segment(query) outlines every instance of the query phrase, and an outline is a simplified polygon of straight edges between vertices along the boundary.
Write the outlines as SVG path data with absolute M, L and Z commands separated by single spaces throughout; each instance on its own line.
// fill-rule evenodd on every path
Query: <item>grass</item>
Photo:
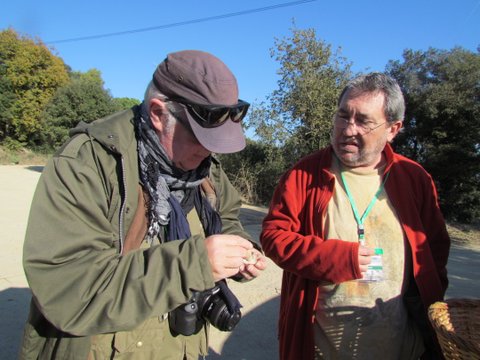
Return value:
M 451 222 L 451 221 L 447 223 L 447 230 L 451 238 L 452 242 L 466 247 L 472 248 L 480 252 L 480 221 L 473 224 L 463 224 L 456 222 Z
M 44 154 L 36 153 L 32 151 L 24 148 L 17 150 L 11 150 L 3 146 L 0 146 L 0 165 L 45 165 L 51 154 Z
M 471 247 L 480 251 L 480 221 L 473 224 L 464 224 L 451 221 L 447 223 L 447 229 L 453 242 L 463 246 Z M 26 149 L 21 149 L 16 151 L 10 150 L 0 145 L 0 165 L 45 165 L 50 156 L 49 154 L 39 154 Z

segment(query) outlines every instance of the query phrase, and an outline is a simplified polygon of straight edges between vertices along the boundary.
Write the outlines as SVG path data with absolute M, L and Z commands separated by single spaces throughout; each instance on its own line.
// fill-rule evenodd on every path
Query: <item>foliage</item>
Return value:
M 44 114 L 45 126 L 38 139 L 38 143 L 43 145 L 46 149 L 54 149 L 61 145 L 68 137 L 68 131 L 82 121 L 87 123 L 108 115 L 116 111 L 117 107 L 109 92 L 104 89 L 104 84 L 99 70 L 92 69 L 84 73 L 74 72 L 70 74 L 71 81 L 63 87 L 59 88 L 50 102 L 47 106 Z
M 218 155 L 225 171 L 229 176 L 232 183 L 243 196 L 245 201 L 252 204 L 258 204 L 267 205 L 269 201 L 280 176 L 284 170 L 284 162 L 279 148 L 275 148 L 257 141 L 247 139 L 247 147 L 242 151 L 237 153 L 225 155 Z M 277 157 L 272 151 L 276 151 Z
M 68 75 L 62 59 L 52 54 L 51 50 L 44 45 L 40 40 L 34 40 L 18 35 L 12 28 L 0 32 L 0 75 L 1 79 L 0 86 L 2 93 L 0 100 L 0 108 L 2 112 L 0 119 L 0 141 L 7 137 L 23 142 L 30 142 L 31 136 L 37 133 L 42 128 L 41 117 L 43 109 L 50 100 L 58 87 L 68 82 Z
M 331 130 L 331 120 L 335 111 L 337 98 L 347 81 L 351 76 L 350 65 L 340 54 L 340 49 L 332 51 L 331 46 L 316 38 L 315 30 L 311 29 L 304 30 L 292 29 L 292 36 L 284 39 L 276 39 L 275 44 L 276 48 L 271 50 L 271 56 L 280 63 L 278 87 L 269 98 L 270 104 L 251 116 L 251 125 L 257 127 L 257 135 L 261 140 L 271 144 L 275 141 L 278 146 L 286 146 L 287 150 L 293 157 L 298 158 L 328 144 Z
M 121 97 L 123 98 L 113 98 L 113 101 L 117 110 L 125 110 L 130 108 L 141 103 L 141 101 L 137 99 L 133 98 L 125 97 Z
M 351 75 L 349 63 L 340 54 L 340 49 L 334 52 L 329 45 L 317 38 L 314 29 L 303 30 L 293 29 L 291 37 L 275 40 L 275 48 L 271 50 L 271 56 L 280 63 L 278 87 L 268 98 L 269 104 L 261 103 L 252 106 L 246 126 L 254 129 L 258 140 L 249 142 L 245 150 L 230 157 L 233 164 L 227 167 L 229 174 L 248 197 L 255 198 L 261 203 L 268 203 L 281 174 L 297 160 L 304 155 L 325 146 L 329 143 L 331 128 L 331 120 L 335 111 L 338 96 Z
M 418 161 L 430 172 L 437 183 L 442 210 L 447 218 L 469 222 L 479 217 L 480 211 L 480 55 L 458 47 L 448 51 L 431 48 L 425 51 L 404 50 L 403 61 L 390 61 L 386 70 L 398 80 L 404 91 L 407 104 L 407 110 L 404 125 L 405 130 L 396 140 L 396 149 L 411 158 Z
M 7 139 L 6 137 L 2 143 L 2 144 L 5 148 L 5 149 L 13 152 L 17 152 L 22 150 L 24 148 L 25 144 L 26 143 L 22 143 L 17 140 L 7 137 Z
M 0 139 L 6 138 L 11 132 L 11 125 L 13 122 L 13 106 L 16 100 L 16 96 L 13 90 L 11 82 L 9 78 L 5 76 L 5 66 L 0 65 Z

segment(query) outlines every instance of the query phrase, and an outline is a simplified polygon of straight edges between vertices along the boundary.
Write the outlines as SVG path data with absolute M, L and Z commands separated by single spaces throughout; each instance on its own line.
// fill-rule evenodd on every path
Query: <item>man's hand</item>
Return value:
M 373 248 L 369 248 L 365 246 L 361 245 L 360 244 L 358 252 L 359 264 L 359 265 L 362 276 L 367 272 L 368 268 L 368 266 L 371 262 L 371 256 L 375 253 Z
M 251 249 L 253 252 L 253 244 L 249 241 L 237 235 L 218 234 L 210 236 L 205 239 L 205 243 L 210 263 L 213 273 L 213 277 L 215 282 L 238 274 L 246 265 L 243 260 L 247 258 Z
M 248 253 L 247 258 L 243 259 L 244 264 L 239 269 L 239 274 L 243 276 L 247 280 L 251 280 L 259 276 L 261 271 L 263 271 L 266 267 L 266 258 L 261 252 L 256 249 L 251 249 Z

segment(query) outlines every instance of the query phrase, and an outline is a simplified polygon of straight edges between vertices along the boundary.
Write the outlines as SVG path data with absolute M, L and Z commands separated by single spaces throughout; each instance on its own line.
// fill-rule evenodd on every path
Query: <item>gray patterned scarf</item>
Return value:
M 151 123 L 144 104 L 142 104 L 136 108 L 135 125 L 138 147 L 140 174 L 140 179 L 144 188 L 148 193 L 149 197 L 148 209 L 149 219 L 148 237 L 152 238 L 159 233 L 161 226 L 166 226 L 170 221 L 172 211 L 175 211 L 175 205 L 179 203 L 185 215 L 193 208 L 195 197 L 198 187 L 209 173 L 211 158 L 206 158 L 197 169 L 186 171 L 176 168 L 166 154 Z

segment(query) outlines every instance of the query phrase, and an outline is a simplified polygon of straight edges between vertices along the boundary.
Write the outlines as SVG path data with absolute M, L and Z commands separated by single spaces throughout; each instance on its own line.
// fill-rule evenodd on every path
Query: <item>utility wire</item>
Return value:
M 197 23 L 205 22 L 227 18 L 262 12 L 284 7 L 301 5 L 301 4 L 313 2 L 318 0 L 303 0 L 301 1 L 296 1 L 278 4 L 260 8 L 252 9 L 236 12 L 219 15 L 196 19 L 189 20 L 162 25 L 138 29 L 110 33 L 95 35 L 72 38 L 45 42 L 45 44 L 53 44 L 73 42 L 103 38 L 150 31 L 169 28 L 182 26 Z

